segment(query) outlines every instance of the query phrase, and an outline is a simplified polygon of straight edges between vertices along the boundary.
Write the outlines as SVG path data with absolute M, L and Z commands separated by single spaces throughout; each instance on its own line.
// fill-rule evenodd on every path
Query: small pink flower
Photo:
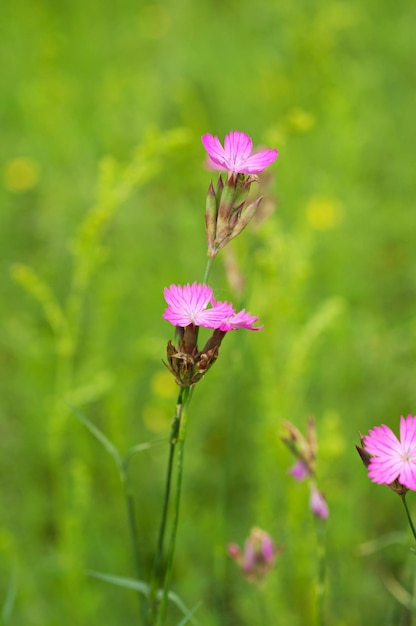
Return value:
M 277 158 L 278 153 L 276 149 L 268 149 L 252 154 L 252 139 L 246 134 L 239 131 L 231 131 L 225 137 L 223 148 L 218 137 L 208 134 L 202 135 L 202 142 L 208 154 L 212 166 L 219 170 L 226 170 L 230 172 L 245 174 L 256 174 L 261 172 Z
M 176 326 L 185 327 L 191 324 L 213 329 L 219 328 L 223 322 L 225 318 L 234 314 L 233 306 L 227 302 L 217 303 L 215 307 L 207 308 L 211 301 L 213 296 L 211 288 L 205 284 L 199 284 L 195 282 L 191 286 L 189 283 L 184 286 L 176 285 L 172 284 L 169 288 L 164 288 L 164 296 L 168 305 L 163 314 L 163 318 Z
M 263 329 L 263 325 L 255 327 L 254 325 L 259 318 L 257 316 L 253 316 L 248 312 L 244 309 L 237 313 L 233 310 L 231 315 L 224 319 L 222 323 L 219 328 L 221 331 L 226 332 L 243 328 L 248 330 L 252 330 L 254 331 Z M 227 304 L 226 302 L 222 303 L 220 302 L 215 303 L 215 300 L 212 301 L 217 305 L 222 305 Z
M 411 490 L 416 490 L 416 416 L 408 415 L 408 418 L 400 417 L 400 441 L 389 427 L 383 424 L 369 431 L 369 435 L 363 437 L 365 451 L 371 455 L 368 467 L 368 476 L 374 483 L 390 485 L 397 479 L 400 484 Z
M 311 512 L 317 516 L 323 519 L 327 519 L 329 516 L 329 509 L 326 501 L 324 497 L 318 490 L 312 482 L 311 487 L 310 499 L 309 504 Z
M 274 566 L 277 554 L 281 552 L 281 548 L 275 548 L 273 541 L 269 534 L 261 529 L 256 527 L 251 530 L 249 537 L 246 539 L 243 552 L 238 545 L 233 543 L 228 545 L 228 552 L 229 556 L 238 563 L 244 576 L 251 582 L 256 583 L 261 582 L 264 578 Z
M 306 463 L 299 459 L 288 471 L 297 481 L 302 481 L 306 478 L 311 477 L 311 472 L 309 468 Z
M 173 285 L 164 289 L 164 296 L 168 305 L 163 314 L 163 318 L 172 324 L 183 328 L 191 324 L 213 329 L 220 329 L 223 333 L 241 328 L 251 330 L 261 330 L 263 326 L 254 327 L 254 323 L 259 319 L 244 310 L 236 313 L 231 303 L 216 301 L 211 288 L 205 284 L 199 284 L 195 282 L 191 286 L 188 282 L 185 286 Z M 211 304 L 211 308 L 206 307 Z

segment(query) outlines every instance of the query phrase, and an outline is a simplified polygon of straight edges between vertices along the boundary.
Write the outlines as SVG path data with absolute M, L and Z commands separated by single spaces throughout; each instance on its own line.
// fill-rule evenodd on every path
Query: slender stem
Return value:
M 207 283 L 211 269 L 214 258 L 210 257 L 209 256 L 207 263 L 204 276 L 203 283 Z
M 325 541 L 326 527 L 325 520 L 315 517 L 315 523 L 317 542 L 317 554 L 318 566 L 316 591 L 317 613 L 317 618 L 316 620 L 317 626 L 325 626 L 325 611 L 324 607 L 326 576 L 326 554 Z
M 186 437 L 186 428 L 187 426 L 185 413 L 183 413 L 180 428 L 178 446 L 178 455 L 177 478 L 174 511 L 174 517 L 172 523 L 171 535 L 168 552 L 167 564 L 165 574 L 162 599 L 157 624 L 157 626 L 162 626 L 165 622 L 166 616 L 168 595 L 172 572 L 173 559 L 175 550 L 176 540 L 179 518 L 180 504 L 183 474 L 184 460 L 184 448 Z
M 412 520 L 406 499 L 406 494 L 405 494 L 401 496 L 405 509 L 407 517 L 413 536 L 416 541 L 416 530 Z
M 161 578 L 163 559 L 163 553 L 169 505 L 173 471 L 173 465 L 176 447 L 177 446 L 181 420 L 184 405 L 189 395 L 189 388 L 181 388 L 179 392 L 176 409 L 171 428 L 169 452 L 165 486 L 165 490 L 161 521 L 159 530 L 156 554 L 150 583 L 149 600 L 148 623 L 153 625 L 157 612 L 157 588 Z

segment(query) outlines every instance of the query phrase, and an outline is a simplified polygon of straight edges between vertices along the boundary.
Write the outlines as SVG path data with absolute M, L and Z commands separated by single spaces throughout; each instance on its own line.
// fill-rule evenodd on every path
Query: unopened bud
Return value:
M 221 175 L 215 192 L 211 181 L 207 195 L 205 216 L 208 247 L 208 255 L 213 258 L 228 242 L 242 231 L 253 216 L 260 202 L 260 199 L 245 207 L 252 183 L 258 181 L 257 175 L 230 173 L 224 185 Z
M 302 473 L 306 476 L 313 476 L 315 472 L 317 450 L 316 429 L 314 417 L 310 417 L 308 422 L 306 439 L 301 433 L 296 426 L 286 420 L 283 424 L 287 429 L 289 437 L 282 437 L 282 440 L 294 455 L 298 462 L 290 471 L 299 481 Z
M 206 225 L 206 234 L 208 246 L 208 253 L 211 257 L 215 247 L 215 238 L 216 234 L 217 222 L 218 207 L 216 193 L 215 193 L 212 181 L 211 182 L 208 191 L 206 201 L 205 223 Z M 221 176 L 219 179 L 222 182 Z
M 253 528 L 245 543 L 243 552 L 236 543 L 228 545 L 228 553 L 239 565 L 243 574 L 250 582 L 255 583 L 261 582 L 274 566 L 276 555 L 281 552 L 281 548 L 275 548 L 273 541 L 269 534 L 259 528 Z
M 327 519 L 329 516 L 329 509 L 326 500 L 322 494 L 318 490 L 314 484 L 311 484 L 310 505 L 310 509 L 313 514 L 323 519 Z

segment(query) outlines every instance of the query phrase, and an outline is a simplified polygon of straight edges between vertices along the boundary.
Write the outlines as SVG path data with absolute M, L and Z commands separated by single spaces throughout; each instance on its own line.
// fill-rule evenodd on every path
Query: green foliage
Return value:
M 231 333 L 224 339 L 219 360 L 195 390 L 189 416 L 181 517 L 173 577 L 173 597 L 196 610 L 194 619 L 205 626 L 272 624 L 307 626 L 314 624 L 315 534 L 307 503 L 308 491 L 286 474 L 292 460 L 279 438 L 283 418 L 303 428 L 309 415 L 316 417 L 319 444 L 318 477 L 331 508 L 327 540 L 327 608 L 330 625 L 405 623 L 405 614 L 412 611 L 413 559 L 410 534 L 393 536 L 407 527 L 396 494 L 370 483 L 354 447 L 360 432 L 383 422 L 396 429 L 400 414 L 415 413 L 416 321 L 413 302 L 415 280 L 414 245 L 415 46 L 413 33 L 416 5 L 412 2 L 330 2 L 170 0 L 166 2 L 33 2 L 18 0 L 0 7 L 1 115 L 2 123 L 0 204 L 2 295 L 1 301 L 0 458 L 0 588 L 3 623 L 12 625 L 115 624 L 137 622 L 137 595 L 86 576 L 87 569 L 107 573 L 116 581 L 134 577 L 122 491 L 114 463 L 69 407 L 76 406 L 124 459 L 129 452 L 143 571 L 150 576 L 163 494 L 167 445 L 147 446 L 168 436 L 178 390 L 162 362 L 172 329 L 162 319 L 164 285 L 202 279 L 206 258 L 204 227 L 205 197 L 211 174 L 204 169 L 200 136 L 207 131 L 221 137 L 232 128 L 247 131 L 257 143 L 279 148 L 275 179 L 266 180 L 260 215 L 214 262 L 211 282 L 217 294 L 261 316 L 262 333 Z M 263 588 L 251 588 L 226 553 L 227 542 L 242 542 L 253 525 L 264 527 L 284 549 Z M 176 608 L 170 623 L 179 625 L 184 615 Z

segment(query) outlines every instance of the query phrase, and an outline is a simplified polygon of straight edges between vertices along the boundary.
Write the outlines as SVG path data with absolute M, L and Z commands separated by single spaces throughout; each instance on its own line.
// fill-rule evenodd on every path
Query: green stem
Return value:
M 187 426 L 185 413 L 183 413 L 180 428 L 178 446 L 178 455 L 177 478 L 174 512 L 174 516 L 172 524 L 171 536 L 169 546 L 167 563 L 160 610 L 157 622 L 157 626 L 162 626 L 165 622 L 166 616 L 168 595 L 169 591 L 172 572 L 173 559 L 175 550 L 176 540 L 179 518 L 180 505 L 182 485 L 184 461 L 184 448 L 186 437 L 186 428 Z
M 203 283 L 207 283 L 211 269 L 214 258 L 209 257 L 207 263 L 204 276 Z
M 163 553 L 171 488 L 172 481 L 174 457 L 179 435 L 181 420 L 184 406 L 189 396 L 189 388 L 181 388 L 179 392 L 176 409 L 171 428 L 168 462 L 166 477 L 164 499 L 156 553 L 150 585 L 149 598 L 148 624 L 154 624 L 157 612 L 157 591 L 158 585 L 162 577 Z
M 326 542 L 325 538 L 326 530 L 325 520 L 316 518 L 315 523 L 317 542 L 317 558 L 318 564 L 316 593 L 317 611 L 317 618 L 316 620 L 317 626 L 325 626 L 325 611 L 324 607 L 326 576 L 326 550 L 325 546 Z
M 406 499 L 406 494 L 405 494 L 401 496 L 401 498 L 403 502 L 407 517 L 413 536 L 416 541 L 416 531 L 408 507 Z

